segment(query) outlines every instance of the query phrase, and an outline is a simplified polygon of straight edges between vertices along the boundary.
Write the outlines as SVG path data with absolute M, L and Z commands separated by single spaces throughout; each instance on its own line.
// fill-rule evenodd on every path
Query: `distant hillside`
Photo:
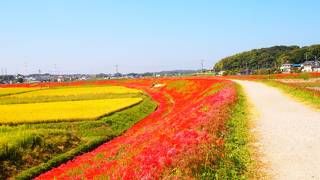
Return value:
M 276 46 L 268 48 L 257 49 L 253 49 L 253 50 L 240 53 L 224 58 L 215 64 L 215 70 L 219 71 L 223 70 L 228 72 L 228 74 L 233 74 L 247 69 L 255 71 L 260 71 L 267 70 L 272 72 L 276 71 L 281 64 L 286 63 L 303 63 L 306 59 L 310 60 L 314 60 L 315 58 L 320 59 L 320 45 L 314 45 L 310 46 L 301 47 L 297 46 Z

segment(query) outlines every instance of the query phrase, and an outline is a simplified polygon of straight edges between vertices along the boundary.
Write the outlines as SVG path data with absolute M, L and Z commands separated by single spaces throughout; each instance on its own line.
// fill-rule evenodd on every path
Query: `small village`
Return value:
M 173 70 L 171 71 L 152 72 L 140 73 L 131 73 L 123 74 L 119 72 L 113 73 L 115 74 L 107 73 L 109 74 L 104 73 L 94 74 L 61 74 L 39 73 L 25 75 L 21 74 L 12 75 L 4 74 L 0 75 L 0 84 L 26 83 L 30 83 L 51 82 L 63 82 L 80 81 L 97 80 L 120 79 L 131 79 L 145 77 L 161 77 L 180 76 L 192 74 L 196 74 L 198 72 L 204 72 L 204 70 Z M 210 71 L 208 70 L 208 72 L 212 72 Z
M 262 74 L 266 74 L 285 73 L 303 73 L 320 72 L 320 61 L 316 60 L 312 61 L 306 61 L 303 63 L 286 63 L 282 64 L 274 70 L 273 71 L 270 69 L 263 69 L 265 70 L 264 72 L 266 73 L 259 73 L 258 70 L 248 69 L 246 69 L 242 70 L 235 74 L 236 75 L 243 75 Z M 224 70 L 218 71 L 213 70 L 209 72 L 214 72 L 215 75 L 220 76 L 228 75 L 227 71 Z
M 298 64 L 289 64 L 291 63 L 282 64 L 280 67 L 280 71 L 283 73 L 300 72 L 320 72 L 320 61 L 305 61 L 304 63 Z

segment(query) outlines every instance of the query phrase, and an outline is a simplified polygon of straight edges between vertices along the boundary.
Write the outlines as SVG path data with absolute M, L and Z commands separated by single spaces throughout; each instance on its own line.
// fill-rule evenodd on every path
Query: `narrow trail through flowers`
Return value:
M 267 172 L 276 179 L 320 179 L 320 126 L 320 112 L 310 108 L 301 103 L 297 102 L 279 91 L 280 90 L 264 85 L 262 83 L 234 80 L 244 87 L 246 94 L 247 94 L 259 115 L 256 121 L 256 128 L 263 155 L 262 159 L 269 167 L 266 168 Z
M 122 135 L 104 144 L 92 151 L 82 155 L 39 176 L 35 179 L 148 179 L 159 179 L 167 172 L 171 173 L 173 168 L 179 167 L 182 171 L 184 167 L 188 167 L 193 158 L 198 161 L 202 158 L 206 158 L 207 148 L 218 147 L 223 145 L 223 141 L 222 137 L 218 137 L 218 132 L 224 130 L 225 126 L 225 122 L 228 116 L 228 108 L 236 101 L 237 95 L 234 83 L 226 80 L 220 80 L 209 78 L 169 78 L 167 79 L 148 79 L 121 81 L 104 81 L 97 82 L 94 84 L 109 84 L 125 86 L 142 90 L 147 93 L 158 103 L 158 107 L 156 111 L 132 127 Z M 219 152 L 215 155 L 219 157 Z

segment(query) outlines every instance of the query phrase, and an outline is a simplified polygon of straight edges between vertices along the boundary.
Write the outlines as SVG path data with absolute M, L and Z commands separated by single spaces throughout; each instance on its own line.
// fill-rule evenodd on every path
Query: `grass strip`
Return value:
M 242 88 L 238 84 L 237 86 L 238 98 L 236 104 L 232 107 L 231 107 L 229 120 L 226 123 L 227 130 L 224 137 L 225 141 L 222 151 L 223 155 L 218 157 L 216 160 L 216 167 L 212 168 L 207 168 L 202 172 L 201 179 L 248 179 L 248 175 L 249 167 L 252 162 L 249 145 L 250 139 L 249 116 L 249 110 L 248 103 Z
M 284 83 L 271 80 L 264 80 L 260 82 L 262 82 L 269 86 L 274 87 L 279 89 L 283 92 L 298 100 L 299 101 L 303 102 L 317 109 L 320 109 L 320 93 L 315 91 L 306 89 L 302 87 L 292 86 L 288 85 Z

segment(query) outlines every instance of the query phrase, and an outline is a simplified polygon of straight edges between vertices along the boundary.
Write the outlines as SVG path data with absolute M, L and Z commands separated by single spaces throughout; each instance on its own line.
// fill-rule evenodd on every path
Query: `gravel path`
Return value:
M 259 144 L 261 144 L 261 150 L 263 154 L 262 160 L 269 165 L 267 170 L 274 179 L 288 179 L 292 180 L 299 179 L 320 179 L 320 111 L 312 109 L 296 101 L 285 95 L 277 89 L 265 85 L 261 83 L 234 80 L 244 87 L 244 89 L 250 100 L 259 115 L 256 122 L 256 128 L 259 138 Z

